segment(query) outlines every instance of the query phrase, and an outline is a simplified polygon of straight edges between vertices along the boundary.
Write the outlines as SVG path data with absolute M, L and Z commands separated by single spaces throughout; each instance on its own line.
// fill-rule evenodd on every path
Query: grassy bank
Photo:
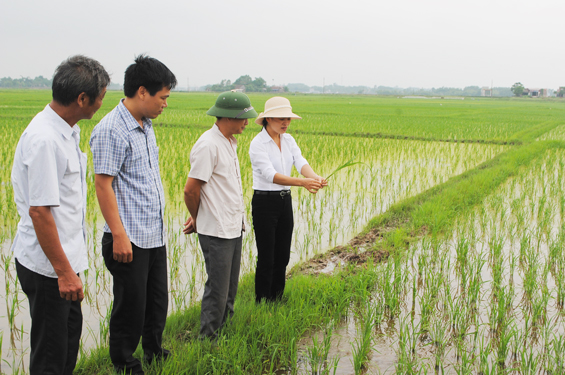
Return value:
M 150 374 L 253 374 L 272 373 L 277 370 L 290 370 L 295 367 L 298 359 L 298 345 L 300 338 L 308 332 L 325 326 L 332 321 L 339 321 L 345 318 L 350 308 L 368 298 L 377 276 L 372 270 L 372 266 L 368 264 L 366 268 L 360 269 L 349 267 L 332 276 L 311 277 L 299 275 L 289 280 L 285 292 L 285 301 L 277 304 L 266 303 L 255 305 L 253 275 L 247 275 L 241 280 L 235 308 L 236 313 L 230 324 L 222 331 L 216 344 L 198 340 L 200 305 L 196 305 L 182 312 L 176 312 L 168 318 L 165 334 L 164 346 L 171 349 L 174 353 L 173 358 L 161 365 L 154 365 L 146 370 Z M 107 348 L 99 348 L 82 358 L 77 366 L 75 374 L 112 374 Z M 138 355 L 142 356 L 141 348 L 138 348 Z

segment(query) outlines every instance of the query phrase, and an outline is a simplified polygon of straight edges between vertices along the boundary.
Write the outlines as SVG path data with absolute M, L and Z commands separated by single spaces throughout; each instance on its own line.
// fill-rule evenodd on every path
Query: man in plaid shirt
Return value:
M 145 56 L 140 56 L 126 70 L 124 82 L 124 92 L 126 96 L 93 130 L 90 141 L 95 171 L 95 186 L 100 207 L 106 223 L 102 240 L 102 250 L 106 266 L 113 276 L 114 284 L 114 299 L 110 322 L 110 356 L 116 372 L 131 374 L 143 374 L 141 362 L 133 356 L 141 336 L 145 360 L 151 362 L 156 359 L 165 359 L 170 353 L 161 346 L 168 308 L 167 269 L 164 224 L 165 197 L 159 170 L 158 149 L 151 120 L 159 116 L 167 105 L 167 99 L 177 82 L 173 73 L 158 60 Z

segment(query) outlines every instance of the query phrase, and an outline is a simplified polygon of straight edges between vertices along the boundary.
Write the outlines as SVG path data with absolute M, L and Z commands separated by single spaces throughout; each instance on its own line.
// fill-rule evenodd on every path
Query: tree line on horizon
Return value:
M 331 85 L 321 86 L 310 86 L 300 83 L 291 83 L 287 85 L 290 92 L 317 93 L 338 94 L 354 94 L 377 95 L 392 95 L 405 96 L 409 95 L 418 96 L 481 96 L 481 87 L 477 86 L 468 86 L 462 89 L 450 87 L 428 88 L 419 88 L 413 87 L 403 88 L 399 87 L 379 86 L 367 87 L 369 86 L 343 86 L 335 83 Z M 510 87 L 492 87 L 493 96 L 502 97 L 509 97 L 513 95 Z
M 51 89 L 52 85 L 52 79 L 46 78 L 40 75 L 40 76 L 34 78 L 26 77 L 16 78 L 6 77 L 0 78 L 0 88 L 23 89 Z M 113 90 L 117 90 L 122 89 L 121 85 L 115 83 L 111 83 L 108 88 Z
M 34 78 L 24 77 L 13 79 L 9 77 L 0 78 L 0 87 L 5 88 L 52 88 L 52 80 L 41 76 L 39 76 Z
M 228 80 L 224 79 L 220 83 L 206 86 L 204 88 L 206 91 L 221 92 L 237 89 L 241 89 L 246 92 L 263 92 L 272 91 L 272 87 L 268 87 L 266 82 L 263 78 L 259 77 L 253 79 L 248 75 L 241 76 L 232 83 L 228 78 Z M 288 89 L 286 86 L 281 89 L 286 92 Z
M 427 96 L 481 96 L 481 88 L 478 86 L 468 86 L 462 89 L 449 87 L 431 88 L 418 88 L 410 87 L 406 88 L 383 86 L 343 86 L 335 83 L 331 85 L 321 86 L 311 86 L 301 83 L 290 83 L 281 88 L 277 87 L 277 91 L 307 93 L 348 94 L 383 95 L 400 95 L 404 96 L 408 95 Z M 201 88 L 206 91 L 221 92 L 241 88 L 246 92 L 269 92 L 273 90 L 262 77 L 257 77 L 253 79 L 248 75 L 244 75 L 232 82 L 228 79 L 224 79 L 219 83 L 205 86 Z M 50 89 L 52 84 L 52 80 L 41 76 L 33 78 L 27 77 L 15 78 L 5 77 L 0 79 L 0 88 L 25 89 L 29 88 L 38 89 Z M 492 96 L 500 97 L 521 96 L 515 92 L 517 88 L 516 84 L 511 87 L 492 87 Z M 111 83 L 110 89 L 121 89 L 121 85 Z

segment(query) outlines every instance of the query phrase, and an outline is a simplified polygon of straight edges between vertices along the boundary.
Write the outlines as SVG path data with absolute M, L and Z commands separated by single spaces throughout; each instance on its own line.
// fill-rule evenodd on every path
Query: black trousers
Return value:
M 77 359 L 83 320 L 80 302 L 76 301 L 68 301 L 60 297 L 58 279 L 44 276 L 30 270 L 20 264 L 16 258 L 16 270 L 21 286 L 29 301 L 32 326 L 30 337 L 31 350 L 30 357 L 30 374 L 66 374 L 71 375 L 75 367 Z
M 115 369 L 119 372 L 134 373 L 142 369 L 141 362 L 133 356 L 141 337 L 145 358 L 151 360 L 154 356 L 159 357 L 163 354 L 162 343 L 162 336 L 166 321 L 168 305 L 167 262 L 165 246 L 149 249 L 140 248 L 132 243 L 133 261 L 129 263 L 116 262 L 113 258 L 113 236 L 109 233 L 104 233 L 102 240 L 102 251 L 106 266 L 112 275 L 114 283 L 113 288 L 114 298 L 109 327 L 110 336 L 109 341 L 111 359 Z
M 285 285 L 286 269 L 289 262 L 292 234 L 294 224 L 292 208 L 292 200 L 290 194 L 283 196 L 277 195 L 262 195 L 254 194 L 252 201 L 252 215 L 257 247 L 257 263 L 255 281 L 256 302 L 263 300 L 274 301 L 282 297 Z

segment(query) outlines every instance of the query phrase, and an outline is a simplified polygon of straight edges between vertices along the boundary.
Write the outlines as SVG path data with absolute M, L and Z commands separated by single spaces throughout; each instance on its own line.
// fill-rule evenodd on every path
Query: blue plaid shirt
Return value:
M 127 109 L 121 100 L 117 107 L 107 114 L 93 130 L 90 141 L 95 173 L 114 176 L 112 187 L 116 196 L 119 214 L 126 232 L 131 242 L 142 248 L 153 248 L 165 245 L 164 222 L 165 196 L 160 176 L 157 144 L 151 120 L 143 118 L 143 128 L 139 124 Z M 111 233 L 110 229 L 106 223 L 103 231 Z

